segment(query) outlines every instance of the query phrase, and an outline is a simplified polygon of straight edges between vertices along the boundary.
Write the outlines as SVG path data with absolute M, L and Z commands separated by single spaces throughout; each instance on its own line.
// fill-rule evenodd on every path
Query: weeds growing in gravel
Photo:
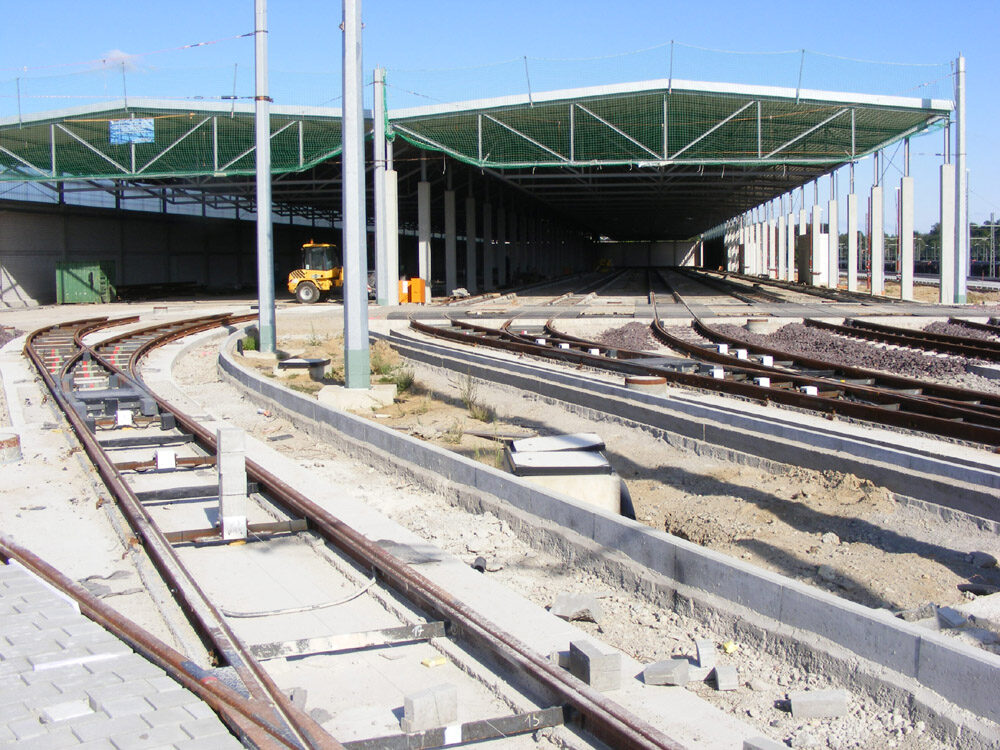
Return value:
M 462 382 L 460 392 L 460 397 L 463 404 L 468 410 L 471 417 L 479 421 L 487 423 L 492 423 L 496 418 L 496 413 L 493 407 L 483 403 L 479 400 L 478 387 L 470 372 L 466 376 Z
M 398 368 L 393 375 L 392 380 L 397 385 L 397 393 L 403 393 L 409 391 L 412 387 L 414 383 L 414 373 L 412 369 L 408 368 Z
M 452 424 L 444 432 L 442 436 L 443 441 L 450 444 L 459 444 L 461 441 L 464 434 L 464 430 L 459 420 L 453 420 Z
M 399 355 L 384 341 L 378 341 L 371 347 L 370 354 L 370 368 L 372 373 L 381 376 L 390 376 L 399 363 Z

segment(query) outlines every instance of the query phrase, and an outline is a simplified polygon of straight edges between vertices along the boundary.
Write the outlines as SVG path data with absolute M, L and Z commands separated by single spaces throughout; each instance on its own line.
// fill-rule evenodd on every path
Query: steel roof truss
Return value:
M 654 151 L 636 139 L 581 104 L 575 102 L 575 107 L 586 113 L 611 130 L 648 153 L 658 160 L 663 156 Z
M 129 169 L 123 166 L 103 152 L 93 146 L 75 133 L 65 127 L 61 124 L 56 124 L 56 127 L 83 145 L 83 146 L 114 166 L 124 174 L 129 175 Z
M 846 113 L 853 110 L 846 107 L 839 110 L 834 114 L 818 123 L 780 146 L 764 156 L 763 158 L 768 159 L 811 134 L 815 132 Z
M 175 140 L 171 144 L 160 151 L 157 155 L 152 158 L 141 168 L 133 172 L 137 175 L 145 171 L 154 163 L 164 156 L 202 126 L 214 118 L 205 117 L 199 122 Z M 213 150 L 217 148 L 217 131 L 213 130 Z

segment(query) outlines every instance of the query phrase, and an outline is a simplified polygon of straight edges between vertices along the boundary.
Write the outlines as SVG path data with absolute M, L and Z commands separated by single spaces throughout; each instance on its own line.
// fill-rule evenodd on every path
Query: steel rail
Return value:
M 471 642 L 500 658 L 518 673 L 530 678 L 573 710 L 585 730 L 613 747 L 634 750 L 658 748 L 665 750 L 683 750 L 683 745 L 632 714 L 531 649 L 525 644 L 458 600 L 416 571 L 406 562 L 384 550 L 375 543 L 250 459 L 246 463 L 248 476 L 266 490 L 270 499 L 288 512 L 307 520 L 311 529 L 363 566 L 375 570 L 385 582 L 411 601 L 450 623 L 450 630 L 464 636 Z M 191 418 L 153 393 L 159 407 L 173 414 L 178 424 L 211 450 L 215 451 L 215 436 Z
M 985 349 L 1000 352 L 1000 342 L 985 339 L 936 333 L 920 330 L 903 328 L 856 319 L 850 319 L 849 324 L 853 327 L 901 335 L 913 335 L 928 342 L 936 344 L 951 344 Z
M 187 657 L 166 644 L 134 622 L 125 617 L 33 553 L 0 534 L 0 556 L 6 561 L 14 560 L 74 600 L 79 606 L 81 613 L 126 643 L 136 651 L 168 673 L 176 680 L 208 704 L 243 741 L 253 747 L 295 747 L 282 736 L 278 729 L 266 722 L 260 715 L 262 706 L 256 701 L 244 697 L 221 681 L 207 676 Z
M 969 329 L 982 331 L 992 335 L 1000 337 L 1000 325 L 988 323 L 981 323 L 960 318 L 949 318 L 947 323 L 951 324 L 969 328 Z
M 662 376 L 672 383 L 746 398 L 765 403 L 773 402 L 828 414 L 835 414 L 884 425 L 914 430 L 992 446 L 1000 446 L 1000 428 L 956 421 L 949 417 L 937 416 L 940 411 L 932 402 L 910 399 L 902 395 L 825 379 L 800 376 L 750 363 L 742 364 L 729 370 L 752 377 L 765 376 L 781 379 L 797 386 L 810 385 L 838 394 L 848 392 L 862 401 L 808 394 L 775 385 L 765 386 L 643 364 L 629 360 L 654 356 L 647 352 L 629 352 L 626 358 L 597 355 L 571 348 L 566 349 L 537 344 L 504 331 L 456 321 L 447 329 L 410 320 L 411 327 L 426 334 L 473 346 L 479 345 L 622 373 Z M 895 411 L 890 406 L 906 402 L 914 411 Z M 615 349 L 602 345 L 596 346 L 602 350 Z
M 295 744 L 317 748 L 340 748 L 339 744 L 309 716 L 296 708 L 249 653 L 181 562 L 170 543 L 160 530 L 77 412 L 72 408 L 61 384 L 67 383 L 67 373 L 86 354 L 108 371 L 134 380 L 129 373 L 101 357 L 92 348 L 84 346 L 63 361 L 58 380 L 46 369 L 32 346 L 33 337 L 29 337 L 24 352 L 35 365 L 100 475 L 157 568 L 180 601 L 182 607 L 197 624 L 196 630 L 209 647 L 228 665 L 233 667 L 251 694 L 274 714 L 275 724 L 281 722 Z M 165 336 L 165 340 L 172 340 L 180 335 L 176 325 L 167 324 L 170 330 Z M 94 331 L 93 324 L 80 326 L 81 330 Z M 197 328 L 210 324 L 200 319 Z
M 871 340 L 925 351 L 950 354 L 970 358 L 1000 362 L 1000 350 L 940 341 L 931 341 L 916 333 L 896 333 L 867 326 L 851 325 L 837 325 L 810 318 L 806 318 L 803 324 L 832 332 L 843 336 Z
M 920 389 L 925 396 L 958 404 L 965 403 L 971 406 L 992 408 L 1000 417 L 1000 395 L 981 391 L 977 391 L 920 380 L 813 358 L 779 349 L 745 341 L 739 338 L 725 334 L 699 320 L 695 318 L 693 325 L 696 331 L 704 337 L 714 341 L 745 348 L 755 353 L 771 355 L 777 360 L 791 361 L 796 366 L 820 370 L 832 370 L 846 378 L 874 379 L 876 384 L 883 383 L 890 388 Z M 718 354 L 707 350 L 709 355 Z
M 981 392 L 966 392 L 961 389 L 941 387 L 943 391 L 952 397 L 927 397 L 898 391 L 886 386 L 851 382 L 852 376 L 822 376 L 799 374 L 783 366 L 770 366 L 750 361 L 735 359 L 732 355 L 710 350 L 672 335 L 666 330 L 654 310 L 653 333 L 656 338 L 677 350 L 687 352 L 695 359 L 723 364 L 731 370 L 758 375 L 764 374 L 772 378 L 771 388 L 783 381 L 800 386 L 812 384 L 827 391 L 833 389 L 856 398 L 900 405 L 915 414 L 950 420 L 957 420 L 1000 430 L 1000 409 L 990 404 L 970 403 L 968 399 L 956 398 L 962 394 L 977 396 Z M 556 331 L 551 320 L 546 323 L 546 328 L 565 340 L 573 340 L 581 346 L 598 347 L 603 345 Z M 616 349 L 616 357 L 645 358 L 656 357 L 655 353 Z M 924 382 L 899 378 L 913 390 Z M 814 369 L 837 371 L 838 365 L 829 364 Z M 1000 397 L 982 394 L 988 400 L 1000 405 Z M 871 373 L 854 379 L 870 380 L 878 373 Z M 746 346 L 740 339 L 729 338 L 736 346 Z M 711 331 L 696 318 L 694 326 Z M 799 360 L 795 365 L 813 369 L 811 365 Z M 827 363 L 812 361 L 813 366 Z M 798 381 L 805 376 L 809 382 Z
M 711 288 L 717 289 L 728 295 L 748 304 L 754 304 L 761 300 L 752 298 L 756 295 L 765 302 L 782 303 L 787 301 L 780 296 L 759 288 L 753 289 L 743 289 L 737 284 L 726 279 L 724 275 L 720 278 L 708 274 L 696 272 L 688 268 L 679 266 L 673 270 L 686 277 Z
M 869 303 L 874 302 L 896 304 L 909 302 L 900 298 L 838 289 L 815 287 L 798 282 L 791 282 L 765 277 L 753 276 L 736 272 L 726 271 L 725 275 L 786 290 L 833 300 L 839 302 L 856 302 Z M 701 269 L 699 273 L 713 274 L 724 273 L 707 269 Z

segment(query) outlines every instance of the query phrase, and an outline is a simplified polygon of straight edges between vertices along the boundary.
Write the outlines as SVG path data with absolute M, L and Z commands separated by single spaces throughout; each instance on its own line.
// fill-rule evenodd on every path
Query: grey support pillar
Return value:
M 825 285 L 827 272 L 827 254 L 829 250 L 828 243 L 824 241 L 821 235 L 821 216 L 822 210 L 818 203 L 814 203 L 811 212 L 811 250 L 812 254 L 811 273 L 811 279 L 806 282 L 813 286 L 820 286 Z
M 491 291 L 495 288 L 494 277 L 494 270 L 495 266 L 493 236 L 492 237 L 493 226 L 492 207 L 490 203 L 486 202 L 483 206 L 483 226 L 482 230 L 483 240 L 483 290 L 487 292 Z
M 342 188 L 344 337 L 345 367 L 345 386 L 350 389 L 368 389 L 370 385 L 370 363 L 368 333 L 367 260 L 367 240 L 364 127 L 362 101 L 362 56 L 360 0 L 344 0 L 343 39 Z
M 787 277 L 787 271 L 786 267 L 787 259 L 787 242 L 788 236 L 784 211 L 784 199 L 782 195 L 779 206 L 776 227 L 777 234 L 776 239 L 777 257 L 776 278 L 784 281 Z
M 417 186 L 418 212 L 418 276 L 426 281 L 429 296 L 431 265 L 431 198 L 430 183 L 422 179 Z
M 955 304 L 955 229 L 956 223 L 955 200 L 955 165 L 946 162 L 940 166 L 940 225 L 941 245 L 940 268 L 940 303 L 945 304 Z
M 882 295 L 884 291 L 884 210 L 883 191 L 880 181 L 878 153 L 875 157 L 876 184 L 871 189 L 870 249 L 871 248 L 870 290 L 872 295 Z
M 477 277 L 477 239 L 476 202 L 474 196 L 470 195 L 465 200 L 466 228 L 466 287 L 470 294 L 476 294 L 478 290 Z
M 855 293 L 858 289 L 858 213 L 857 196 L 854 191 L 853 164 L 851 164 L 851 190 L 847 197 L 846 217 L 847 221 L 847 256 L 848 290 Z
M 899 250 L 901 277 L 901 299 L 910 301 L 914 300 L 914 221 L 913 208 L 914 188 L 913 179 L 909 174 L 909 139 L 905 141 L 904 164 L 904 175 L 901 179 L 899 197 L 900 204 L 899 211 Z
M 831 173 L 830 196 L 827 209 L 828 220 L 827 283 L 829 289 L 838 289 L 840 273 L 839 268 L 839 207 L 837 196 L 836 175 Z
M 796 244 L 797 230 L 795 212 L 790 203 L 790 209 L 787 217 L 786 236 L 786 281 L 796 281 L 796 268 L 795 264 L 796 254 Z
M 961 56 L 957 59 L 955 85 L 956 97 L 955 182 L 956 187 L 955 206 L 955 265 L 954 304 L 965 304 L 967 300 L 967 279 L 970 269 L 969 227 L 968 206 L 968 178 L 966 164 L 966 123 L 965 58 Z
M 777 278 L 777 231 L 776 221 L 773 217 L 769 217 L 768 222 L 768 266 L 766 270 L 768 278 L 774 279 Z
M 378 306 L 385 306 L 389 304 L 390 287 L 396 284 L 396 274 L 390 271 L 388 254 L 387 221 L 386 170 L 387 155 L 385 109 L 385 70 L 377 66 L 374 71 L 373 141 L 374 171 L 375 250 L 376 286 L 376 297 Z
M 506 242 L 507 232 L 507 222 L 505 208 L 501 205 L 497 207 L 496 226 L 497 238 L 495 255 L 498 278 L 498 285 L 504 288 L 507 284 L 507 265 L 508 251 Z
M 267 35 L 267 0 L 255 0 L 255 161 L 256 183 L 256 215 L 259 351 L 266 353 L 275 353 L 276 345 L 273 260 L 273 237 L 272 214 L 270 99 L 268 94 Z
M 510 281 L 515 284 L 518 282 L 521 258 L 521 249 L 518 232 L 519 230 L 519 222 L 517 213 L 511 209 L 509 216 L 509 235 Z
M 456 214 L 455 190 L 447 189 L 444 193 L 445 271 L 445 296 L 450 296 L 458 286 L 457 259 Z
M 399 272 L 398 249 L 398 179 L 397 172 L 391 168 L 386 170 L 385 181 L 387 257 L 387 271 L 389 283 L 387 291 L 388 297 L 387 304 L 393 306 L 399 305 L 399 293 L 398 284 Z

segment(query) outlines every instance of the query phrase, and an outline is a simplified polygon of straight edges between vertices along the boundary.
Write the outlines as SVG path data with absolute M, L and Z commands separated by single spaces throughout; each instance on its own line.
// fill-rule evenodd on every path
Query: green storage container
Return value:
M 58 304 L 92 303 L 109 302 L 117 298 L 114 283 L 116 272 L 115 261 L 62 261 L 56 263 L 56 300 Z

